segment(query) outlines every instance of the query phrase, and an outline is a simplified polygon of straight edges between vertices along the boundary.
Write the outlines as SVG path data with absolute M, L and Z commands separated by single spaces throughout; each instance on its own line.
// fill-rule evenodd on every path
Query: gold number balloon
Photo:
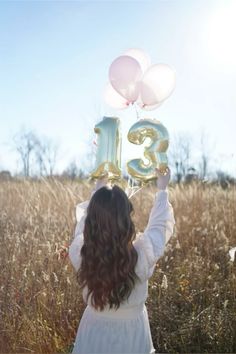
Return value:
M 120 165 L 121 157 L 121 144 L 120 125 L 120 121 L 118 118 L 110 117 L 104 117 L 102 121 L 97 124 L 94 129 L 95 133 L 98 134 L 97 145 L 97 153 L 96 157 L 95 170 L 91 173 L 91 177 L 95 178 L 99 178 L 108 173 L 108 179 L 119 179 L 121 176 L 121 169 Z
M 162 123 L 156 120 L 147 119 L 143 119 L 135 123 L 130 129 L 128 133 L 128 139 L 131 143 L 141 145 L 139 144 L 143 144 L 146 139 L 149 138 L 150 142 L 144 149 L 144 156 L 148 161 L 147 165 L 142 159 L 136 159 L 130 160 L 127 164 L 127 171 L 133 178 L 141 180 L 145 182 L 156 178 L 155 168 L 158 167 L 164 173 L 168 165 L 168 161 L 166 152 L 168 148 L 169 142 L 169 135 L 167 130 L 162 124 Z

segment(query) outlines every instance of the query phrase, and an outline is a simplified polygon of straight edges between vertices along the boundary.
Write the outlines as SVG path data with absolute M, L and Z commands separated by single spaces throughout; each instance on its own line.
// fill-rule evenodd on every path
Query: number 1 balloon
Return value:
M 120 165 L 121 159 L 121 136 L 119 126 L 120 126 L 120 122 L 118 118 L 104 117 L 104 119 L 95 126 L 94 131 L 98 134 L 97 145 L 97 152 L 96 157 L 95 170 L 91 173 L 91 177 L 95 178 L 99 178 L 108 173 L 108 179 L 119 179 L 121 175 L 121 169 Z

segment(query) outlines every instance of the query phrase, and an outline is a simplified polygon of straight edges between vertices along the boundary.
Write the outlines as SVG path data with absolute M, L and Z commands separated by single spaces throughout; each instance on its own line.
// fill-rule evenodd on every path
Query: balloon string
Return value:
M 136 103 L 133 103 L 134 108 L 136 113 L 136 117 L 138 121 L 140 118 L 139 114 Z
M 135 194 L 141 190 L 142 190 L 143 186 L 142 187 L 138 187 L 136 190 L 132 191 L 132 192 L 128 198 L 129 199 L 131 199 Z M 134 188 L 136 188 L 135 186 Z
M 140 187 L 135 186 L 134 184 L 135 180 L 131 177 L 129 175 L 128 180 L 128 185 L 125 192 L 126 192 L 126 193 L 128 197 L 128 199 L 130 199 L 138 192 L 144 187 L 143 185 Z

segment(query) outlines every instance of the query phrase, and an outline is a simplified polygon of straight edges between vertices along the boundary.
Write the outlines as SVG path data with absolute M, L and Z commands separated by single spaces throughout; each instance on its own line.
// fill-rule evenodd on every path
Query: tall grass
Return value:
M 44 180 L 40 182 L 24 181 L 6 181 L 0 183 L 0 352 L 9 353 L 64 353 L 68 352 L 74 340 L 84 306 L 73 269 L 68 259 L 59 259 L 57 252 L 62 244 L 71 242 L 75 224 L 75 205 L 90 197 L 91 186 L 85 183 L 52 181 Z M 149 284 L 149 296 L 147 304 L 151 326 L 152 336 L 156 350 L 160 352 L 236 352 L 236 265 L 230 261 L 228 253 L 230 247 L 236 246 L 236 187 L 224 190 L 216 186 L 205 186 L 198 184 L 185 186 L 177 186 L 170 188 L 170 197 L 175 211 L 176 225 L 175 235 L 162 259 L 158 263 L 154 275 Z M 149 212 L 153 202 L 154 192 L 153 187 L 147 187 L 133 197 L 136 227 L 138 231 L 142 231 L 147 223 Z

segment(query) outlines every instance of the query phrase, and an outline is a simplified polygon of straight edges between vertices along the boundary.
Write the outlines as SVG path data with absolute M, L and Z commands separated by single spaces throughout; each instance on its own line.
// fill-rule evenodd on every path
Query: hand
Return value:
M 97 179 L 96 186 L 95 184 L 94 192 L 103 187 L 107 185 L 108 183 L 108 173 L 106 173 L 106 174 L 101 177 L 102 178 Z
M 166 189 L 168 184 L 170 180 L 170 169 L 167 167 L 165 174 L 158 169 L 156 169 L 157 179 L 157 188 L 160 190 L 164 190 Z

